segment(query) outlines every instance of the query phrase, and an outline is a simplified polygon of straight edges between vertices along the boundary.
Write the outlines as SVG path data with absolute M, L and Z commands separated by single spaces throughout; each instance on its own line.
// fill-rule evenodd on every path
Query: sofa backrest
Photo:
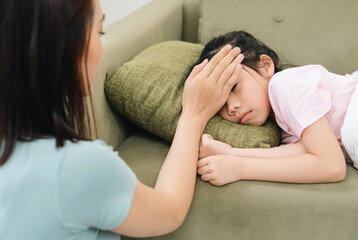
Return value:
M 299 0 L 228 0 L 184 0 L 184 7 L 189 4 L 199 9 L 198 42 L 205 43 L 213 37 L 235 30 L 246 30 L 275 50 L 283 60 L 294 65 L 317 64 L 323 65 L 330 71 L 341 74 L 350 73 L 358 68 L 358 14 L 358 1 L 354 0 Z M 194 39 L 189 34 L 188 27 L 184 18 L 184 29 L 183 40 L 189 40 Z M 188 16 L 190 11 L 184 11 L 184 17 Z M 195 20 L 195 16 L 191 13 L 190 17 Z
M 190 42 L 197 43 L 198 41 L 198 33 L 200 14 L 200 8 L 201 0 L 183 0 L 183 25 L 182 40 Z

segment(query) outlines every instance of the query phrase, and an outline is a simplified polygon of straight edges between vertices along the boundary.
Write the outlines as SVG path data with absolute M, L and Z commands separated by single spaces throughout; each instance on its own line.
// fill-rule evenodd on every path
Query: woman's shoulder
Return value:
M 17 162 L 25 157 L 32 162 L 34 166 L 41 163 L 47 166 L 51 166 L 54 168 L 59 168 L 59 172 L 71 169 L 75 171 L 78 170 L 89 170 L 97 168 L 111 168 L 119 161 L 123 162 L 116 151 L 110 146 L 101 140 L 87 141 L 82 140 L 74 141 L 66 140 L 63 147 L 56 147 L 56 138 L 46 138 L 44 139 L 40 139 L 24 142 L 17 142 L 15 150 L 12 156 L 13 162 Z M 51 158 L 51 161 L 47 160 Z
M 95 140 L 91 141 L 81 140 L 73 142 L 68 140 L 65 143 L 64 147 L 67 151 L 73 153 L 71 154 L 91 155 L 95 154 L 95 155 L 107 153 L 115 153 L 112 146 L 107 145 L 104 141 L 100 140 Z
M 113 150 L 113 147 L 108 145 L 101 140 L 87 141 L 83 141 L 74 142 L 66 141 L 64 148 L 66 148 L 66 154 L 64 160 L 63 166 L 68 167 L 70 166 L 71 169 L 84 169 L 96 171 L 96 169 L 107 169 L 112 168 L 119 164 L 121 165 L 124 164 L 123 160 L 119 156 L 117 152 Z
M 64 145 L 61 147 L 56 147 L 56 139 L 54 138 L 41 138 L 43 139 L 38 139 L 30 141 L 18 141 L 16 144 L 16 148 L 30 147 L 33 149 L 41 149 L 46 152 L 47 151 L 61 152 L 70 151 L 78 151 L 85 150 L 92 151 L 90 150 L 96 151 L 100 150 L 105 151 L 113 151 L 112 147 L 107 145 L 104 141 L 100 140 L 87 141 L 85 140 L 77 140 L 73 141 L 67 140 L 64 141 Z
M 66 142 L 65 147 L 67 151 L 66 155 L 62 161 L 57 174 L 57 192 L 59 208 L 66 212 L 62 215 L 64 220 L 82 228 L 87 228 L 90 226 L 103 229 L 110 229 L 120 224 L 127 215 L 130 208 L 132 197 L 134 193 L 137 181 L 136 175 L 111 147 L 102 141 L 97 140 L 95 141 L 79 141 L 75 143 L 70 142 Z

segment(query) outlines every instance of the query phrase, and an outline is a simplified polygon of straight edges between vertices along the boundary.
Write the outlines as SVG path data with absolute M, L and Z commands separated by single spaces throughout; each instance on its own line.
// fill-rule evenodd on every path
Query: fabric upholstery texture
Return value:
M 293 63 L 297 65 L 301 64 L 295 57 L 303 59 L 303 64 L 313 63 L 324 64 L 328 59 L 331 63 L 328 67 L 330 71 L 341 73 L 357 71 L 357 64 L 351 71 L 349 65 L 357 63 L 356 45 L 349 44 L 352 39 L 350 34 L 358 33 L 355 29 L 357 22 L 343 23 L 347 17 L 356 17 L 356 1 L 352 0 L 335 1 L 329 0 L 305 1 L 278 0 L 262 1 L 224 0 L 220 1 L 206 0 L 184 0 L 182 5 L 181 0 L 153 0 L 140 10 L 105 29 L 106 35 L 102 37 L 105 47 L 105 55 L 102 60 L 99 76 L 93 90 L 101 97 L 95 99 L 99 110 L 96 114 L 101 125 L 99 129 L 101 138 L 118 150 L 119 154 L 128 164 L 143 183 L 154 186 L 161 166 L 169 149 L 168 143 L 135 126 L 136 133 L 127 138 L 124 143 L 118 139 L 130 126 L 126 120 L 122 126 L 111 115 L 124 119 L 109 106 L 103 94 L 103 84 L 106 72 L 110 72 L 131 59 L 142 50 L 156 43 L 172 39 L 191 41 L 195 41 L 197 20 L 199 14 L 195 5 L 199 4 L 203 14 L 206 3 L 211 3 L 210 15 L 201 16 L 200 25 L 205 26 L 205 31 L 216 36 L 221 28 L 224 32 L 241 29 L 252 32 Z M 221 187 L 217 187 L 197 179 L 193 201 L 185 222 L 179 229 L 168 235 L 144 239 L 197 240 L 238 239 L 263 240 L 300 240 L 305 239 L 316 240 L 339 239 L 349 240 L 358 239 L 357 191 L 358 172 L 348 163 L 345 181 L 332 184 L 288 184 L 254 181 L 240 181 Z M 293 20 L 289 12 L 284 12 L 285 16 L 283 22 L 272 22 L 273 18 L 272 11 L 284 8 L 303 18 Z M 124 236 L 120 237 L 108 231 L 101 231 L 97 239 L 106 240 L 132 239 Z M 308 16 L 316 13 L 318 21 L 327 11 L 331 11 L 331 18 L 322 20 L 320 25 Z M 351 50 L 342 50 L 342 43 L 333 44 L 337 40 L 346 41 Z M 311 24 L 320 27 L 312 33 Z M 279 33 L 276 28 L 282 28 Z M 277 39 L 278 46 L 274 44 Z M 306 4 L 304 9 L 301 4 Z M 104 107 L 109 110 L 103 111 Z
M 105 83 L 105 91 L 109 102 L 113 108 L 141 127 L 154 134 L 168 141 L 173 139 L 177 123 L 181 113 L 182 94 L 187 73 L 192 65 L 196 62 L 203 48 L 201 45 L 180 41 L 168 41 L 157 44 L 146 49 L 140 53 L 130 61 L 121 66 L 113 73 L 109 75 Z M 268 119 L 264 125 L 259 127 L 242 125 L 231 123 L 216 115 L 209 122 L 204 132 L 211 134 L 216 139 L 230 144 L 235 147 L 242 147 L 247 148 L 262 147 L 266 148 L 278 145 L 280 137 L 280 130 L 273 119 Z
M 356 201 L 358 194 L 358 172 L 348 163 L 346 180 L 332 184 L 293 184 L 252 181 L 245 181 L 235 182 L 221 187 L 217 187 L 202 181 L 197 177 L 195 192 L 191 208 L 183 225 L 177 230 L 167 235 L 144 239 L 169 240 L 180 240 L 184 239 L 197 240 L 227 240 L 242 239 L 257 240 L 268 239 L 272 240 L 333 239 L 358 239 L 358 234 L 356 230 L 358 222 L 357 214 L 358 208 Z M 155 186 L 156 179 L 169 148 L 169 144 L 142 131 L 132 135 L 117 149 L 118 153 L 128 164 L 130 168 L 134 169 L 139 180 L 150 186 Z M 115 240 L 119 238 L 114 233 L 102 232 L 99 239 Z M 121 236 L 123 240 L 136 238 Z
M 203 0 L 201 3 L 201 17 L 199 23 L 199 42 L 204 43 L 208 41 L 212 38 L 224 33 L 236 30 L 244 30 L 252 34 L 277 52 L 281 58 L 291 64 L 297 65 L 320 64 L 332 72 L 340 74 L 350 73 L 357 69 L 358 53 L 358 31 L 355 30 L 358 20 L 358 1 L 352 0 L 341 0 L 343 1 L 326 0 L 308 1 L 286 0 L 273 0 L 269 1 L 255 0 L 248 1 L 238 0 L 221 0 L 219 5 L 217 0 Z

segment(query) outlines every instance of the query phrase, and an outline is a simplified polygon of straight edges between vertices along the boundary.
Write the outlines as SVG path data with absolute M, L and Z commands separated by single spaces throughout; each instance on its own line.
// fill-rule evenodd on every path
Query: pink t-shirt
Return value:
M 358 82 L 358 78 L 347 74 L 346 76 L 339 75 L 329 72 L 323 67 L 319 65 L 308 65 L 306 66 L 287 69 L 277 73 L 271 78 L 269 85 L 269 98 L 278 124 L 284 131 L 282 135 L 281 143 L 285 144 L 289 143 L 293 143 L 299 140 L 304 129 L 311 125 L 322 117 L 326 116 L 339 142 L 341 138 L 340 130 L 342 126 L 347 109 L 354 91 Z

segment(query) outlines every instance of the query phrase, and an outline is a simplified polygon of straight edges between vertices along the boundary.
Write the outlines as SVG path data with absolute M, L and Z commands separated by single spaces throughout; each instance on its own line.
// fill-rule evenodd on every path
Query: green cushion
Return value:
M 141 52 L 130 61 L 119 67 L 115 72 L 108 74 L 105 84 L 105 92 L 108 100 L 114 109 L 142 128 L 168 141 L 172 140 L 175 132 L 177 123 L 181 113 L 182 93 L 187 73 L 192 65 L 196 62 L 203 48 L 202 45 L 179 41 L 167 41 L 149 47 Z M 216 115 L 209 122 L 204 132 L 211 134 L 216 139 L 230 144 L 235 147 L 242 147 L 246 148 L 257 147 L 272 147 L 278 145 L 280 138 L 280 130 L 273 119 L 269 119 L 264 125 L 259 127 L 242 125 L 231 123 Z

